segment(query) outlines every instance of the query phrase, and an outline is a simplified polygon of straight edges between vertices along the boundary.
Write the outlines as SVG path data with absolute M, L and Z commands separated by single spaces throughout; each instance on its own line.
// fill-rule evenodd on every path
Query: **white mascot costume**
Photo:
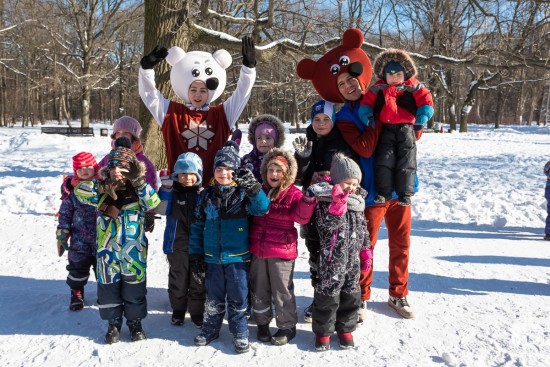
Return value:
M 168 167 L 170 174 L 179 155 L 186 152 L 196 153 L 202 160 L 204 168 L 203 186 L 207 186 L 213 176 L 213 163 L 216 152 L 221 149 L 231 134 L 232 129 L 247 103 L 256 77 L 254 44 L 249 37 L 243 37 L 242 43 L 243 63 L 235 92 L 222 104 L 210 107 L 210 103 L 220 97 L 226 87 L 226 70 L 232 63 L 231 55 L 225 50 L 218 50 L 211 54 L 206 52 L 198 51 L 186 52 L 178 47 L 173 47 L 168 50 L 158 47 L 142 58 L 139 73 L 139 92 L 142 100 L 160 126 L 165 144 Z M 175 93 L 185 104 L 165 99 L 156 87 L 153 67 L 164 59 L 171 65 L 170 82 Z M 202 81 L 208 90 L 208 97 L 205 104 L 199 107 L 194 106 L 189 98 L 189 87 L 193 81 Z

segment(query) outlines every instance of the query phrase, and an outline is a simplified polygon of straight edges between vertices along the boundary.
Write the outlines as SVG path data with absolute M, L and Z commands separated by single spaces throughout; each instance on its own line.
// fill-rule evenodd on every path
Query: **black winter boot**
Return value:
M 286 344 L 296 336 L 296 327 L 293 327 L 289 329 L 280 329 L 272 336 L 271 340 L 271 344 L 280 346 Z
M 80 311 L 83 309 L 84 305 L 84 290 L 82 289 L 71 289 L 71 295 L 69 309 L 72 311 Z
M 120 341 L 120 328 L 113 324 L 109 323 L 108 329 L 104 340 L 106 344 L 111 344 L 116 343 Z
M 265 324 L 267 325 L 257 325 L 257 339 L 260 341 L 265 342 L 269 342 L 271 339 L 271 334 L 269 328 L 269 324 Z
M 146 338 L 145 334 L 142 328 L 141 321 L 140 319 L 135 319 L 137 320 L 132 320 L 127 322 L 131 335 L 131 341 L 133 342 L 143 340 L 147 339 Z

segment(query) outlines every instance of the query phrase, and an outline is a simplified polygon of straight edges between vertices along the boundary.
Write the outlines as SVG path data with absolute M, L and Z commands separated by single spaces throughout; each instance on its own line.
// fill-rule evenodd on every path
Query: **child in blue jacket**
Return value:
M 164 234 L 163 249 L 169 263 L 168 286 L 169 301 L 173 311 L 171 321 L 172 325 L 178 326 L 183 325 L 186 313 L 188 310 L 192 321 L 198 328 L 202 327 L 205 297 L 204 280 L 204 271 L 197 272 L 197 278 L 192 275 L 190 270 L 189 247 L 191 226 L 194 221 L 194 214 L 197 200 L 201 189 L 203 169 L 201 158 L 196 154 L 191 152 L 180 154 L 176 162 L 170 177 L 174 183 L 170 186 L 163 184 L 159 190 L 159 196 L 162 202 L 154 209 L 157 214 L 166 215 L 166 226 Z
M 241 167 L 237 144 L 229 140 L 217 153 L 214 160 L 214 176 L 209 187 L 201 192 L 195 214 L 196 220 L 191 226 L 190 250 L 191 272 L 194 274 L 200 271 L 193 265 L 204 259 L 206 266 L 205 284 L 207 293 L 202 331 L 194 340 L 195 345 L 203 346 L 218 338 L 225 313 L 227 300 L 229 330 L 233 335 L 233 341 L 236 352 L 244 353 L 249 351 L 249 333 L 245 313 L 248 302 L 248 285 L 250 254 L 249 249 L 249 215 L 263 215 L 269 210 L 269 200 L 251 171 Z

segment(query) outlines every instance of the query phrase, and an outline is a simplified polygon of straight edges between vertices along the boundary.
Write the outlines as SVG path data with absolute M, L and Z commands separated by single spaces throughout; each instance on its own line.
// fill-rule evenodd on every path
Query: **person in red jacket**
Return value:
M 257 337 L 260 341 L 266 342 L 270 341 L 275 345 L 284 345 L 296 336 L 297 313 L 293 277 L 297 248 L 298 234 L 294 223 L 305 224 L 309 222 L 314 211 L 317 200 L 313 197 L 304 196 L 300 189 L 293 185 L 297 171 L 297 164 L 292 154 L 279 148 L 273 148 L 264 155 L 260 169 L 263 181 L 263 189 L 270 201 L 270 208 L 268 213 L 262 216 L 253 216 L 249 234 L 250 246 L 250 251 L 253 255 L 250 270 L 250 280 L 252 300 L 252 314 L 258 326 Z M 272 303 L 275 307 L 277 331 L 272 337 L 270 333 L 269 324 L 273 318 Z
M 359 110 L 359 115 L 363 124 L 374 127 L 374 119 L 383 123 L 381 135 L 377 146 L 374 171 L 375 183 L 378 194 L 375 198 L 375 203 L 383 203 L 391 200 L 393 190 L 397 193 L 399 205 L 407 206 L 411 204 L 411 198 L 414 194 L 414 183 L 417 164 L 416 159 L 416 142 L 414 132 L 414 124 L 425 126 L 427 122 L 434 114 L 431 92 L 416 79 L 416 67 L 413 60 L 406 51 L 398 49 L 389 49 L 379 54 L 375 60 L 373 68 L 374 72 L 380 79 L 363 96 Z

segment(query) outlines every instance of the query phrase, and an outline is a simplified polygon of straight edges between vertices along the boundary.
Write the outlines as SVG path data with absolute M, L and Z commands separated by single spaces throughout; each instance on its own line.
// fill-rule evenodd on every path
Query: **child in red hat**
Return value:
M 74 196 L 74 187 L 81 181 L 93 179 L 97 175 L 98 165 L 93 155 L 88 152 L 81 152 L 72 157 L 74 174 L 65 178 L 61 187 L 61 198 L 62 202 L 59 210 L 58 223 L 56 234 L 58 255 L 61 256 L 68 249 L 67 283 L 71 289 L 71 296 L 69 309 L 73 311 L 81 311 L 84 306 L 84 288 L 90 275 L 90 268 L 93 267 L 95 274 L 96 254 L 96 208 L 82 203 Z

